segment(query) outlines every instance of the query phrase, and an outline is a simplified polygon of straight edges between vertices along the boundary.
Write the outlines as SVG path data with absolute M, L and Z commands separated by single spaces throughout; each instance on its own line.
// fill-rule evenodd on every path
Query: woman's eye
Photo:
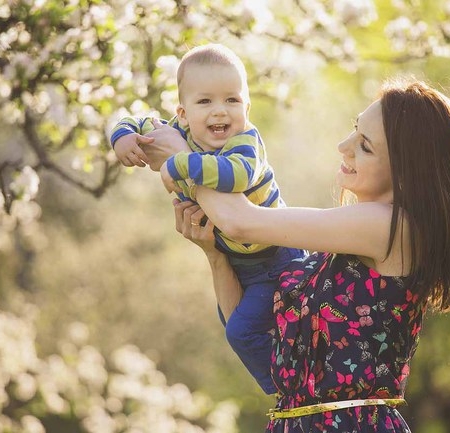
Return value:
M 368 153 L 372 153 L 371 149 L 366 145 L 366 140 L 364 139 L 362 139 L 361 143 L 360 141 L 360 146 L 363 152 Z

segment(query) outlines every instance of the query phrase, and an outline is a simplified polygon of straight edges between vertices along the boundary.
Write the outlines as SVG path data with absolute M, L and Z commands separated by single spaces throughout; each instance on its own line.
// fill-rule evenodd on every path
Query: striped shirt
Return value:
M 196 184 L 204 186 L 224 192 L 243 192 L 251 202 L 257 205 L 267 207 L 285 207 L 271 167 L 268 162 L 264 143 L 257 129 L 250 123 L 244 131 L 230 138 L 221 149 L 213 151 L 203 151 L 192 139 L 189 128 L 184 129 L 179 124 L 176 116 L 168 122 L 162 121 L 177 129 L 194 152 L 180 152 L 170 157 L 167 161 L 168 172 L 184 191 L 178 195 L 181 200 L 186 200 L 190 199 L 188 186 L 185 180 L 190 179 Z M 122 136 L 133 133 L 144 135 L 154 129 L 150 117 L 139 118 L 135 117 L 125 117 L 112 129 L 111 142 L 113 148 L 116 141 Z M 222 251 L 235 256 L 262 253 L 270 246 L 257 244 L 241 244 L 231 239 L 215 228 L 217 247 Z

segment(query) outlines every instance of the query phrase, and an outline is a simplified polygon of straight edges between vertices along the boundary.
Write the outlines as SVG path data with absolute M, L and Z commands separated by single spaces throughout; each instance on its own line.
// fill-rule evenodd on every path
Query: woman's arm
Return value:
M 242 297 L 243 290 L 234 272 L 229 263 L 226 255 L 218 251 L 215 247 L 214 226 L 209 219 L 204 226 L 200 225 L 201 220 L 205 215 L 198 205 L 188 201 L 182 202 L 176 199 L 173 201 L 176 221 L 176 230 L 182 234 L 186 238 L 195 243 L 202 248 L 206 255 L 211 268 L 214 288 L 218 304 L 226 321 L 239 303 Z
M 388 243 L 392 210 L 390 205 L 382 203 L 364 203 L 327 209 L 321 209 L 294 207 L 272 209 L 255 206 L 242 194 L 226 194 L 198 186 L 197 191 L 197 200 L 202 208 L 215 225 L 226 234 L 237 241 L 242 242 L 276 245 L 301 248 L 313 251 L 324 251 L 336 253 L 346 253 L 359 255 L 381 260 L 385 258 Z

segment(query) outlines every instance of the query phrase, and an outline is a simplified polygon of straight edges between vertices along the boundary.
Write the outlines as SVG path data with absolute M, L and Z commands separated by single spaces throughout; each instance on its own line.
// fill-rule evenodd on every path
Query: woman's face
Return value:
M 391 172 L 386 138 L 383 125 L 381 104 L 379 100 L 370 105 L 364 112 L 359 115 L 355 125 L 355 130 L 343 141 L 337 147 L 344 157 L 337 177 L 337 181 L 339 186 L 352 192 L 357 196 L 359 202 L 372 201 L 392 203 L 393 199 Z

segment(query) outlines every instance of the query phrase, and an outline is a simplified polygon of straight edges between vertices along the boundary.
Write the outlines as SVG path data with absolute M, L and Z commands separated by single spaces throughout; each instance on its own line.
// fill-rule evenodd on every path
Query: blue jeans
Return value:
M 256 259 L 250 258 L 236 258 L 229 255 L 229 260 L 244 290 L 243 297 L 226 324 L 219 308 L 219 316 L 226 329 L 226 335 L 228 342 L 263 390 L 269 395 L 277 392 L 271 377 L 270 361 L 272 346 L 272 336 L 269 332 L 275 328 L 275 319 L 273 313 L 273 299 L 274 293 L 278 286 L 279 275 L 285 270 L 287 265 L 295 258 L 305 257 L 306 251 L 292 248 L 279 247 L 273 257 Z

